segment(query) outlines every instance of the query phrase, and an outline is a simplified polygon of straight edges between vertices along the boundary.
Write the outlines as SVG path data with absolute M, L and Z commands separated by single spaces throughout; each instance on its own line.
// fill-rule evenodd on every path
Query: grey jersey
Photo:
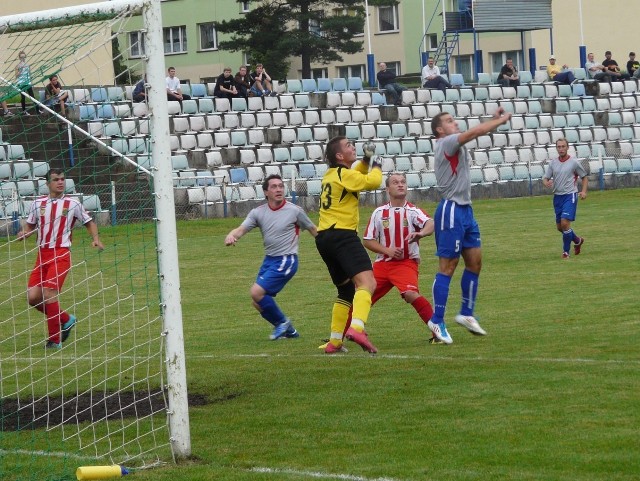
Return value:
M 436 140 L 434 150 L 435 156 L 435 172 L 438 188 L 444 199 L 453 201 L 460 205 L 466 205 L 471 204 L 471 193 L 470 170 L 471 158 L 467 148 L 458 142 L 459 134 L 453 134 Z
M 557 158 L 551 160 L 547 167 L 544 177 L 548 179 L 553 178 L 553 193 L 559 195 L 577 193 L 577 179 L 587 176 L 587 173 L 578 160 L 574 156 L 570 156 L 567 160 L 561 161 Z
M 261 230 L 265 252 L 269 256 L 297 255 L 298 249 L 300 229 L 308 230 L 314 227 L 313 223 L 302 209 L 294 204 L 285 201 L 280 208 L 274 210 L 266 203 L 251 210 L 241 225 L 248 231 L 258 226 Z

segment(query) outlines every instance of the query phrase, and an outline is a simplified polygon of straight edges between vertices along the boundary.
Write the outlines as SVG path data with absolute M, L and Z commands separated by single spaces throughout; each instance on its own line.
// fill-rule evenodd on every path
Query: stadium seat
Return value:
M 287 91 L 289 93 L 298 93 L 302 91 L 302 84 L 301 80 L 297 79 L 288 79 L 286 83 Z
M 361 78 L 359 77 L 349 77 L 347 80 L 347 85 L 348 83 L 347 89 L 352 91 L 356 91 L 364 89 L 363 88 L 363 83 Z M 335 84 L 334 86 L 334 91 L 335 89 Z
M 342 92 L 347 90 L 347 80 L 343 78 L 332 78 L 331 81 L 333 87 L 332 90 L 336 92 Z

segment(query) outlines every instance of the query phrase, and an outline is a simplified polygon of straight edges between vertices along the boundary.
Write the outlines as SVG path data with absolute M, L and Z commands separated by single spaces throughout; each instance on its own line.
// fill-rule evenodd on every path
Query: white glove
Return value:
M 370 158 L 374 156 L 375 154 L 376 147 L 375 143 L 371 141 L 367 141 L 362 146 L 365 159 L 365 162 L 368 162 Z
M 382 166 L 382 157 L 378 155 L 374 155 L 371 159 L 370 162 L 371 168 L 375 168 L 376 167 L 381 168 Z

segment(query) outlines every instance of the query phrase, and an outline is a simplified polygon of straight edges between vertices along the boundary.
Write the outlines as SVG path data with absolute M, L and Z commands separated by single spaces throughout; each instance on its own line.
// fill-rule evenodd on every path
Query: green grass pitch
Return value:
M 555 228 L 551 196 L 473 202 L 483 239 L 483 265 L 476 313 L 489 336 L 476 338 L 452 322 L 460 301 L 460 265 L 452 282 L 447 319 L 454 345 L 428 345 L 429 330 L 395 290 L 373 307 L 366 329 L 380 353 L 372 357 L 350 342 L 347 355 L 326 356 L 317 348 L 329 333 L 329 317 L 335 289 L 308 233 L 302 233 L 298 274 L 276 299 L 302 335 L 298 340 L 268 341 L 269 326 L 251 306 L 249 291 L 263 256 L 260 232 L 251 232 L 234 247 L 224 247 L 224 237 L 242 219 L 178 222 L 178 239 L 189 393 L 206 395 L 210 403 L 190 409 L 193 460 L 131 475 L 132 480 L 175 481 L 217 480 L 260 481 L 328 480 L 379 481 L 591 481 L 636 480 L 640 478 L 640 383 L 639 379 L 640 259 L 637 242 L 640 235 L 640 189 L 593 192 L 580 204 L 574 230 L 587 239 L 581 255 L 562 260 L 561 235 Z M 429 299 L 436 265 L 433 237 L 422 240 L 421 290 Z M 362 227 L 373 209 L 361 209 Z M 432 215 L 436 204 L 426 203 L 419 205 Z

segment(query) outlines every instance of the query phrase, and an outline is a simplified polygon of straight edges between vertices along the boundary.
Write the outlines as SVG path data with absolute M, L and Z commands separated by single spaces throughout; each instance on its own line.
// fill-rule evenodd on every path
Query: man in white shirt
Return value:
M 423 87 L 428 88 L 441 89 L 444 93 L 447 88 L 452 88 L 452 85 L 445 79 L 440 75 L 439 67 L 435 65 L 434 59 L 430 57 L 427 64 L 423 67 L 422 72 Z
M 175 67 L 168 67 L 168 72 L 169 76 L 166 79 L 167 100 L 171 101 L 175 101 L 182 102 L 182 100 L 188 100 L 192 98 L 188 95 L 182 93 L 180 85 L 180 80 L 175 76 L 176 71 Z
M 585 68 L 590 78 L 598 81 L 602 81 L 611 82 L 611 75 L 607 71 L 606 67 L 599 63 L 596 63 L 594 58 L 595 58 L 593 53 L 588 53 L 588 60 L 585 64 Z

